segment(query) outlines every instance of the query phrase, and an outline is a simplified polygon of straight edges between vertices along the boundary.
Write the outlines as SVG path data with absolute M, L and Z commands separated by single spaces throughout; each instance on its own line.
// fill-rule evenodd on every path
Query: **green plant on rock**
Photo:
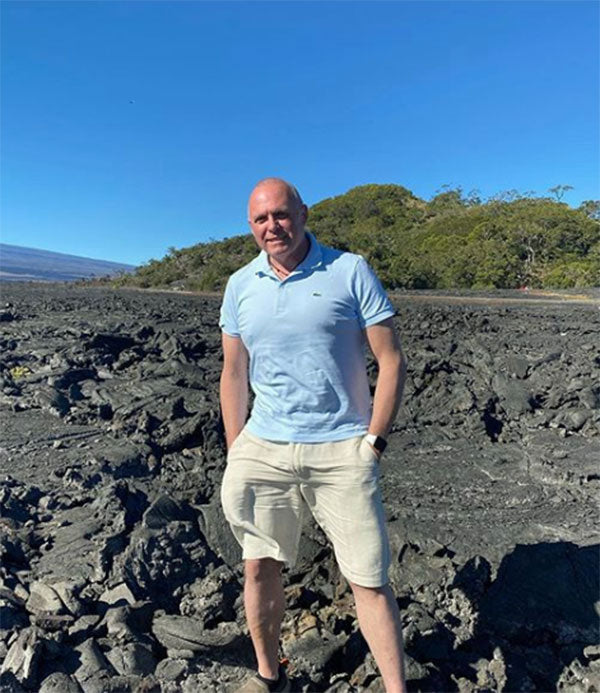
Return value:
M 28 375 L 32 372 L 29 367 L 20 365 L 10 368 L 9 372 L 13 380 L 17 380 L 24 377 Z

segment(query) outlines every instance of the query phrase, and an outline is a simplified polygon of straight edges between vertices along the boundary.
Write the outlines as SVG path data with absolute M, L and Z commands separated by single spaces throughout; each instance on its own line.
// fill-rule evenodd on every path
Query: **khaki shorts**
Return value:
M 304 510 L 307 506 L 332 543 L 342 574 L 353 583 L 367 587 L 378 587 L 387 583 L 390 553 L 378 481 L 379 465 L 376 455 L 362 435 L 340 441 L 319 443 L 290 443 L 264 440 L 244 429 L 230 448 L 221 491 L 221 498 L 225 515 L 242 550 L 244 559 L 270 558 L 294 565 L 297 555 Z

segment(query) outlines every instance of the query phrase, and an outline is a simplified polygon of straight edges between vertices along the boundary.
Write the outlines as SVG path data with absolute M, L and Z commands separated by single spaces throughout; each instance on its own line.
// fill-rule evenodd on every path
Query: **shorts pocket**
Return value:
M 366 463 L 373 464 L 379 464 L 379 458 L 376 452 L 368 442 L 364 436 L 359 443 L 358 450 L 358 454 L 361 461 Z
M 231 456 L 232 452 L 236 450 L 242 442 L 245 433 L 245 429 L 242 429 L 231 445 L 227 452 L 227 460 Z

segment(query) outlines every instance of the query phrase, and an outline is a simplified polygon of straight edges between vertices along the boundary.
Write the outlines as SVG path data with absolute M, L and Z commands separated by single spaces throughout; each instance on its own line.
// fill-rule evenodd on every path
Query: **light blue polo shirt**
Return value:
M 339 440 L 366 433 L 371 415 L 371 399 L 366 369 L 364 328 L 393 316 L 395 311 L 377 277 L 362 256 L 320 245 L 308 231 L 310 248 L 303 262 L 284 280 L 280 280 L 269 265 L 267 254 L 263 251 L 252 261 L 231 275 L 226 287 L 221 310 L 220 327 L 228 335 L 241 338 L 249 354 L 249 381 L 255 396 L 252 412 L 247 427 L 251 433 L 268 440 L 298 442 L 321 442 Z

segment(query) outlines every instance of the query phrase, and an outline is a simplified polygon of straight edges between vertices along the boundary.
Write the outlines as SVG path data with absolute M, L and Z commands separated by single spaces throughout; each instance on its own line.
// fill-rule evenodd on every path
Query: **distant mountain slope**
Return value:
M 0 243 L 0 281 L 70 281 L 84 278 L 101 277 L 135 271 L 135 266 L 55 252 Z

